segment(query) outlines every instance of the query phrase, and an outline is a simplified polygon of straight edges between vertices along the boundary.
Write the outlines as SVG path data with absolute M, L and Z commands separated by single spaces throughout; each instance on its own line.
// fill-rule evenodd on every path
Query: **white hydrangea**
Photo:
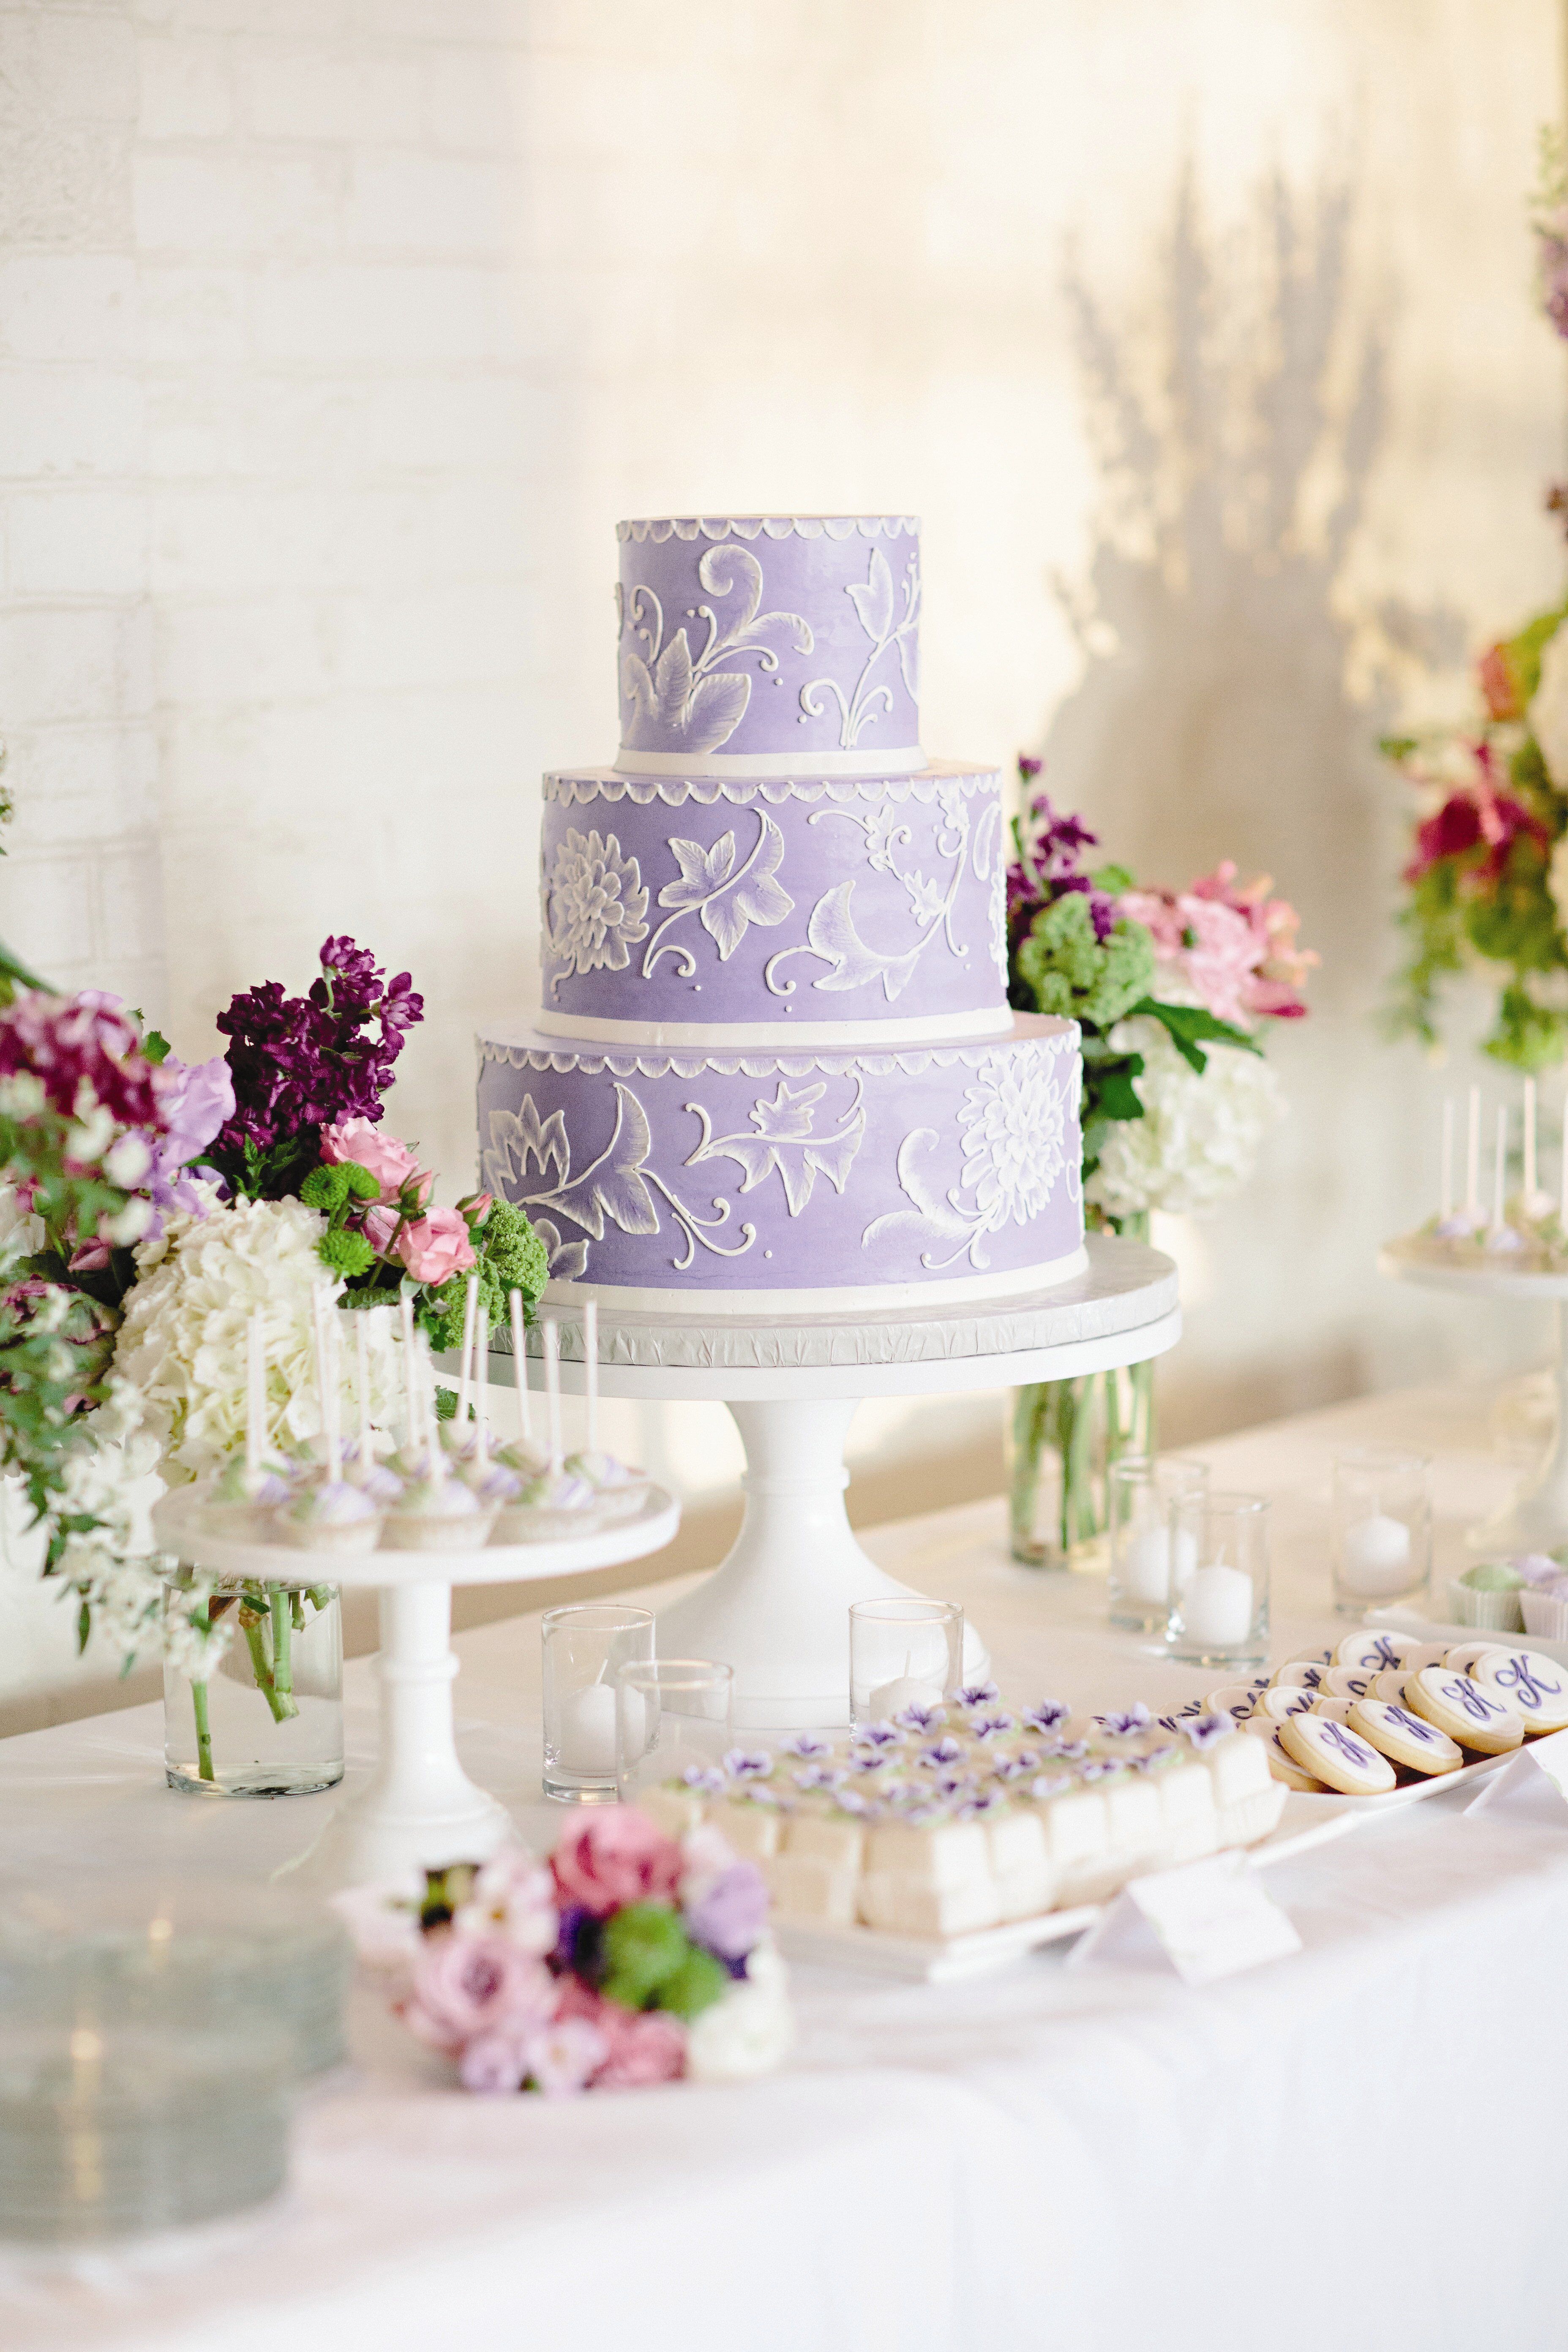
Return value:
M 161 1235 L 136 1251 L 139 1278 L 127 1295 L 113 1364 L 142 1399 L 146 1425 L 161 1440 L 173 1470 L 192 1478 L 216 1470 L 245 1437 L 247 1330 L 253 1311 L 262 1309 L 267 1364 L 268 1440 L 279 1451 L 305 1447 L 322 1432 L 313 1340 L 313 1298 L 320 1286 L 335 1297 L 339 1290 L 315 1252 L 325 1218 L 296 1199 L 213 1204 L 204 1217 L 171 1214 Z M 402 1392 L 401 1349 L 389 1311 L 365 1313 L 372 1419 L 382 1429 L 398 1419 Z M 338 1321 L 343 1431 L 349 1437 L 358 1429 L 354 1320 L 345 1314 Z
M 1549 641 L 1542 653 L 1538 687 L 1528 709 L 1528 725 L 1539 747 L 1552 780 L 1560 791 L 1568 790 L 1568 626 L 1561 626 Z
M 749 1955 L 747 1978 L 735 1983 L 719 2000 L 701 2011 L 689 2027 L 686 2070 L 689 2078 L 707 2083 L 737 2082 L 751 2079 L 775 2069 L 788 2053 L 795 2038 L 795 2018 L 788 1996 L 787 1965 L 771 1946 L 763 1945 Z
M 1145 1067 L 1133 1083 L 1145 1111 L 1142 1118 L 1114 1123 L 1085 1196 L 1109 1213 L 1120 1217 L 1152 1210 L 1202 1215 L 1227 1199 L 1250 1177 L 1265 1134 L 1286 1112 L 1280 1082 L 1263 1057 L 1225 1045 L 1206 1045 L 1207 1066 L 1201 1076 L 1183 1059 L 1162 1024 L 1146 1015 L 1119 1023 L 1110 1038 L 1115 1050 L 1142 1055 Z

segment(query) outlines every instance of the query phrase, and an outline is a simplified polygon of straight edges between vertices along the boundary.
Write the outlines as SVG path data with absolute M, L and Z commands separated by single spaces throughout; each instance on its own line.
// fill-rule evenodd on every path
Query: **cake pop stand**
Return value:
M 637 1515 L 573 1539 L 486 1547 L 471 1551 L 385 1549 L 356 1554 L 235 1541 L 207 1534 L 199 1525 L 205 1489 L 188 1486 L 163 1497 L 153 1514 L 158 1542 L 184 1561 L 237 1578 L 324 1583 L 380 1590 L 381 1646 L 377 1661 L 381 1735 L 376 1769 L 366 1790 L 339 1806 L 317 1843 L 294 1868 L 322 1883 L 349 1885 L 395 1880 L 416 1868 L 484 1858 L 512 1832 L 510 1816 L 465 1774 L 456 1753 L 452 1687 L 458 1664 L 449 1647 L 452 1587 L 572 1577 L 631 1561 L 663 1549 L 679 1530 L 679 1507 L 656 1487 Z
M 937 1309 L 913 1299 L 872 1315 L 721 1321 L 710 1315 L 627 1314 L 599 1294 L 600 1389 L 605 1395 L 639 1400 L 720 1400 L 729 1406 L 746 1452 L 744 1521 L 734 1547 L 711 1577 L 658 1615 L 659 1654 L 715 1659 L 734 1668 L 736 1720 L 752 1727 L 833 1728 L 847 1720 L 847 1608 L 854 1601 L 910 1591 L 871 1561 L 851 1533 L 845 1506 L 845 1440 L 858 1403 L 869 1396 L 916 1396 L 1058 1380 L 1148 1360 L 1173 1347 L 1181 1330 L 1173 1264 L 1140 1243 L 1092 1236 L 1087 1270 L 1068 1282 L 1007 1301 Z M 578 1393 L 584 1388 L 582 1328 L 569 1294 L 545 1304 L 561 1324 L 563 1386 Z M 988 1663 L 979 1634 L 966 1627 L 966 1668 L 983 1674 Z M 510 1346 L 491 1349 L 490 1380 L 511 1384 Z
M 1555 1308 L 1556 1352 L 1552 1372 L 1557 1397 L 1556 1432 L 1544 1464 L 1528 1478 L 1501 1512 L 1468 1530 L 1467 1548 L 1483 1555 L 1542 1552 L 1568 1541 L 1568 1274 L 1511 1267 L 1497 1260 L 1475 1266 L 1440 1263 L 1417 1242 L 1395 1242 L 1379 1253 L 1378 1269 L 1384 1276 L 1417 1286 L 1471 1297 L 1552 1302 Z

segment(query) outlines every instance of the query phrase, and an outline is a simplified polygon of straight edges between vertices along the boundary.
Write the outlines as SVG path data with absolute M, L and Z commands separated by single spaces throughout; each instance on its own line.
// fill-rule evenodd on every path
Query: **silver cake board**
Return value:
M 599 1291 L 600 1387 L 605 1395 L 645 1401 L 718 1400 L 729 1406 L 746 1452 L 744 1521 L 732 1549 L 703 1584 L 658 1614 L 659 1654 L 721 1661 L 734 1667 L 736 1722 L 755 1729 L 838 1727 L 847 1720 L 847 1607 L 857 1601 L 910 1591 L 874 1564 L 856 1540 L 846 1513 L 845 1442 L 856 1407 L 866 1398 L 988 1389 L 1064 1379 L 1150 1360 L 1173 1346 L 1181 1332 L 1175 1270 L 1170 1259 L 1141 1244 L 1097 1234 L 1089 1238 L 1087 1269 L 1064 1283 L 1018 1298 L 934 1309 L 909 1300 L 873 1315 L 793 1317 L 740 1322 L 706 1315 L 622 1313 Z M 545 1306 L 560 1326 L 563 1386 L 579 1394 L 584 1384 L 582 1318 L 568 1302 Z M 510 1344 L 498 1331 L 489 1360 L 492 1382 L 513 1384 Z M 984 1642 L 967 1628 L 965 1667 L 978 1675 L 988 1664 Z M 537 1334 L 530 1349 L 530 1389 L 542 1385 Z

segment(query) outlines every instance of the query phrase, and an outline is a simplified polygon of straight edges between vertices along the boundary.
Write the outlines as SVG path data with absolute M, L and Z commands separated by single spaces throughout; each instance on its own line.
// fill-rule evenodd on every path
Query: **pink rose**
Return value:
M 494 1197 L 491 1192 L 481 1191 L 460 1200 L 457 1206 L 470 1226 L 482 1224 L 488 1217 L 493 1205 Z
M 419 1169 L 414 1155 L 405 1144 L 365 1118 L 356 1118 L 322 1129 L 320 1142 L 321 1160 L 330 1164 L 354 1163 L 367 1170 L 379 1181 L 383 1202 L 395 1202 L 408 1184 L 417 1183 L 420 1206 L 426 1202 L 434 1178 Z
M 435 1207 L 419 1219 L 404 1225 L 395 1241 L 395 1254 L 416 1281 L 435 1285 L 442 1284 L 452 1276 L 470 1269 L 477 1262 L 463 1216 L 455 1209 Z
M 384 1257 L 388 1254 L 399 1223 L 398 1213 L 394 1207 L 373 1205 L 366 1212 L 363 1222 L 363 1233 L 377 1255 Z
M 605 1916 L 626 1904 L 673 1899 L 682 1875 L 683 1859 L 679 1846 L 632 1806 L 593 1808 L 581 1829 L 566 1833 L 550 1859 L 563 1905 L 578 1905 L 595 1916 Z
M 631 2011 L 573 1979 L 563 1989 L 556 2032 L 563 2032 L 566 2021 L 580 2021 L 595 2029 L 606 2052 L 591 2078 L 593 2088 L 641 2087 L 680 2078 L 685 2070 L 688 2033 L 681 2021 L 666 2011 Z
M 410 2031 L 430 2046 L 455 2055 L 472 2039 L 510 2027 L 524 2032 L 547 2021 L 556 2002 L 554 1983 L 544 1965 L 500 1936 L 459 1935 L 440 1928 L 424 1937 L 414 1960 L 411 1990 L 396 2009 Z

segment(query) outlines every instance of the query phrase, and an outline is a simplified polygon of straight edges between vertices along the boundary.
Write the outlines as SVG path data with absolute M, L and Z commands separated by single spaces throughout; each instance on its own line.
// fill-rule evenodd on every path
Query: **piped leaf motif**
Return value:
M 689 1167 L 717 1157 L 731 1158 L 745 1171 L 741 1192 L 750 1193 L 777 1170 L 792 1217 L 808 1205 L 819 1172 L 840 1192 L 864 1138 L 866 1123 L 858 1082 L 854 1098 L 834 1132 L 818 1138 L 812 1135 L 816 1108 L 827 1090 L 824 1082 L 794 1090 L 781 1078 L 773 1101 L 755 1100 L 751 1115 L 753 1132 L 713 1137 L 707 1112 L 699 1104 L 686 1106 L 702 1123 L 702 1137 L 685 1164 Z
M 917 554 L 911 553 L 904 569 L 902 611 L 897 611 L 893 574 L 880 548 L 872 547 L 866 582 L 847 583 L 846 591 L 872 647 L 850 692 L 834 677 L 812 679 L 800 688 L 799 706 L 805 718 L 818 719 L 828 715 L 825 694 L 837 704 L 840 719 L 839 748 L 855 749 L 865 728 L 893 709 L 893 689 L 886 681 L 873 682 L 873 674 L 890 648 L 895 649 L 902 680 L 910 697 L 918 698 L 918 625 L 921 588 Z
M 517 1114 L 493 1109 L 490 1116 L 491 1144 L 483 1160 L 484 1174 L 489 1188 L 524 1209 L 541 1208 L 566 1217 L 595 1240 L 603 1238 L 606 1218 L 627 1234 L 652 1234 L 660 1230 L 653 1197 L 642 1174 L 651 1150 L 651 1135 L 643 1106 L 626 1086 L 616 1083 L 616 1121 L 607 1148 L 577 1178 L 571 1174 L 570 1150 L 559 1109 L 542 1124 L 531 1095 L 526 1093 Z M 553 1176 L 554 1181 L 531 1192 L 524 1189 L 530 1158 L 538 1159 L 542 1175 Z
M 683 977 L 696 971 L 695 959 L 683 944 L 667 941 L 667 935 L 682 915 L 696 909 L 701 924 L 717 944 L 721 962 L 729 960 L 752 922 L 768 929 L 778 925 L 793 911 L 795 902 L 774 877 L 784 855 L 784 837 L 773 817 L 759 812 L 759 836 L 748 857 L 740 865 L 734 831 L 727 831 L 708 849 L 693 839 L 672 837 L 668 845 L 679 868 L 679 877 L 660 889 L 658 904 L 672 910 L 651 940 L 642 968 L 645 979 L 652 974 L 661 952 L 668 951 L 683 959 L 678 968 Z
M 901 955 L 885 956 L 867 944 L 858 931 L 851 907 L 854 881 L 852 877 L 823 896 L 814 908 L 807 928 L 809 949 L 833 968 L 813 982 L 814 987 L 828 992 L 845 992 L 879 980 L 888 1002 L 897 1001 L 912 974 L 925 939 Z
M 868 636 L 877 643 L 887 639 L 893 630 L 894 586 L 891 570 L 881 549 L 872 546 L 868 582 L 847 585 L 846 592 L 854 604 L 858 617 Z
M 622 633 L 643 649 L 625 645 L 620 662 L 621 697 L 632 706 L 625 734 L 629 746 L 669 753 L 695 753 L 715 750 L 735 731 L 749 704 L 752 682 L 749 672 L 718 667 L 723 657 L 754 656 L 764 672 L 777 671 L 780 648 L 809 654 L 815 642 L 805 617 L 781 611 L 759 613 L 763 583 L 761 564 L 748 549 L 727 545 L 708 549 L 699 566 L 699 583 L 712 596 L 740 593 L 724 626 L 712 605 L 699 605 L 695 617 L 707 623 L 708 638 L 695 656 L 684 626 L 664 642 L 663 610 L 652 591 L 640 585 L 621 600 Z

